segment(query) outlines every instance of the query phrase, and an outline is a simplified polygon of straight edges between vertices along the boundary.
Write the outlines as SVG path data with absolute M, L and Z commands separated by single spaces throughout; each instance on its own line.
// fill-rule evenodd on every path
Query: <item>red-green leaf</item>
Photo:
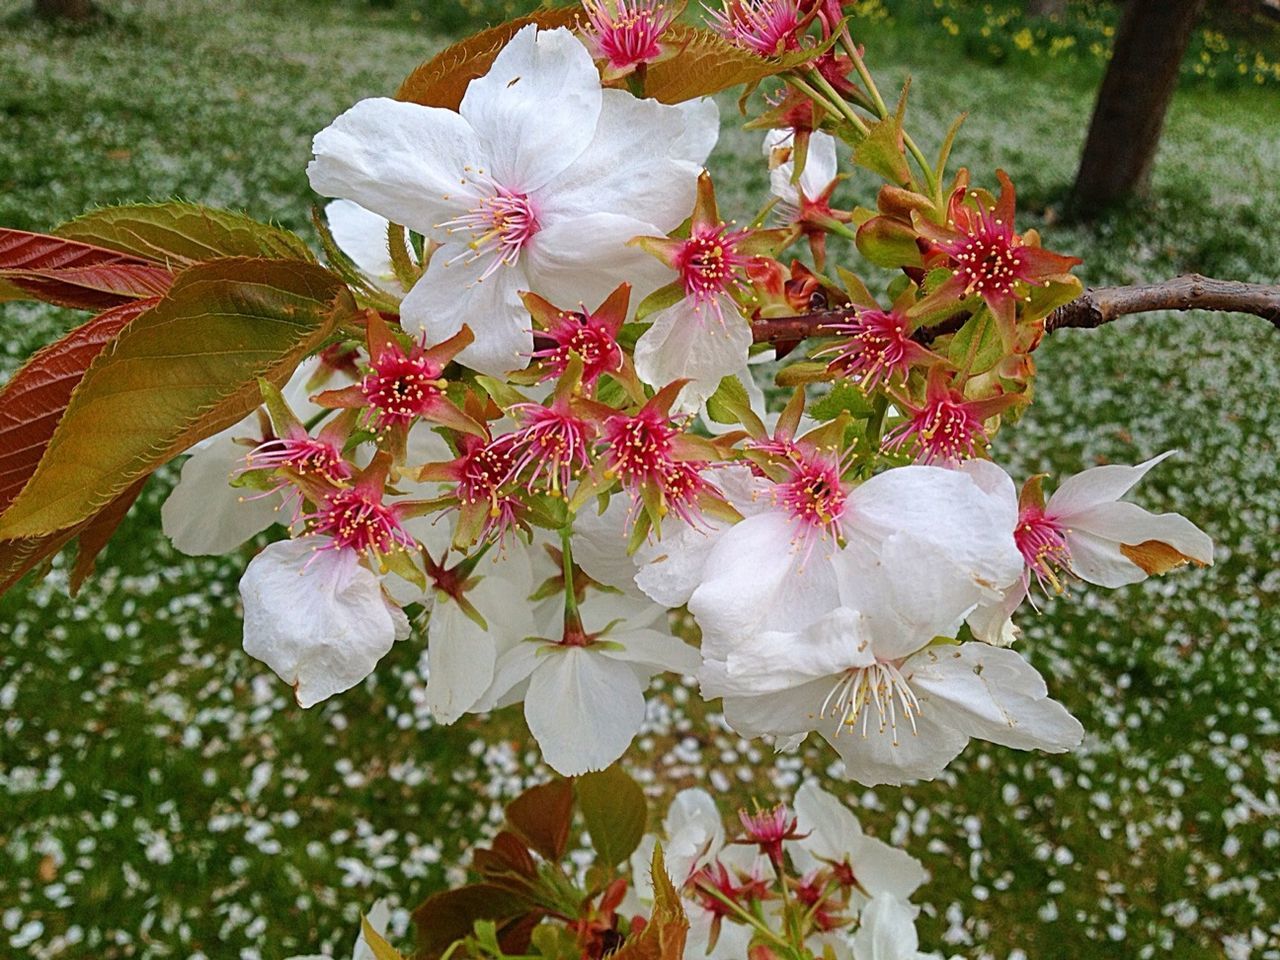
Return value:
M 354 315 L 356 307 L 347 288 L 333 274 L 313 264 L 296 261 L 234 258 L 191 267 L 179 275 L 166 298 L 130 323 L 112 345 L 94 360 L 73 395 L 32 478 L 0 518 L 0 538 L 38 537 L 76 525 L 99 511 L 132 484 L 196 442 L 242 419 L 260 403 L 259 377 L 281 387 L 300 361 L 324 342 L 338 322 Z
M 92 244 L 177 267 L 221 258 L 246 257 L 314 261 L 311 252 L 303 240 L 294 234 L 281 228 L 258 222 L 242 214 L 179 201 L 100 208 L 64 223 L 53 231 L 57 236 Z
M 787 53 L 779 57 L 766 58 L 732 44 L 712 31 L 678 23 L 670 27 L 663 43 L 678 51 L 669 58 L 650 65 L 644 80 L 644 95 L 672 105 L 732 88 L 753 84 L 809 61 L 819 55 L 825 47 L 811 48 Z
M 486 74 L 498 53 L 519 30 L 530 24 L 536 24 L 543 29 L 574 26 L 580 11 L 572 9 L 543 11 L 489 28 L 454 44 L 416 68 L 402 84 L 396 95 L 398 100 L 457 110 L 471 80 Z
M 575 784 L 579 805 L 584 817 L 589 835 L 600 862 L 611 867 L 623 862 L 638 846 L 643 835 L 647 817 L 647 805 L 640 785 L 618 765 L 614 764 L 605 770 L 588 774 L 577 778 Z
M 559 861 L 564 854 L 567 844 L 573 808 L 574 794 L 571 782 L 563 779 L 557 779 L 529 789 L 508 804 L 506 811 L 508 823 L 539 855 L 550 861 Z
M 102 247 L 60 237 L 0 228 L 0 277 L 23 296 L 75 309 L 101 310 L 135 299 L 163 295 L 172 281 L 172 272 L 157 263 Z
M 0 514 L 14 500 L 34 472 L 75 388 L 92 362 L 109 342 L 132 320 L 159 301 L 152 299 L 122 304 L 75 328 L 59 340 L 41 349 L 12 378 L 0 392 Z
M 679 894 L 672 883 L 665 867 L 661 846 L 655 846 L 651 867 L 651 874 L 654 893 L 654 903 L 649 920 L 638 935 L 628 939 L 612 956 L 613 960 L 682 960 L 689 927 L 689 922 L 683 908 Z
M 445 891 L 432 895 L 414 910 L 412 916 L 417 932 L 418 957 L 429 959 L 439 956 L 456 941 L 470 935 L 477 920 L 495 921 L 501 926 L 526 915 L 532 906 L 524 899 L 498 886 L 480 883 Z

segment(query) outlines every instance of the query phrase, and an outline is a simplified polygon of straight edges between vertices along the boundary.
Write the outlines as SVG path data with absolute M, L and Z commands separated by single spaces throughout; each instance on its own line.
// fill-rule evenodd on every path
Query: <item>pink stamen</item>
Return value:
M 583 6 L 589 19 L 588 36 L 598 52 L 613 70 L 624 71 L 643 63 L 653 62 L 662 54 L 659 39 L 675 19 L 678 11 L 654 0 L 603 0 L 583 0 Z
M 1056 519 L 1045 514 L 1041 507 L 1029 506 L 1022 509 L 1014 533 L 1014 540 L 1026 563 L 1028 580 L 1033 573 L 1043 592 L 1062 593 L 1063 584 L 1057 573 L 1070 574 L 1070 551 L 1062 524 Z
M 493 257 L 479 277 L 482 282 L 504 265 L 516 263 L 524 247 L 541 227 L 529 196 L 498 184 L 480 172 L 476 173 L 477 184 L 482 194 L 476 206 L 467 213 L 438 225 L 451 234 L 462 229 L 470 232 L 472 238 L 467 245 L 469 250 L 457 257 L 469 263 L 487 257 Z
M 329 535 L 333 541 L 323 549 L 351 549 L 362 557 L 368 554 L 380 556 L 397 549 L 408 549 L 414 546 L 414 539 L 403 527 L 394 509 L 381 502 L 381 493 L 368 486 L 359 484 L 354 487 L 337 490 L 320 505 L 315 513 L 307 518 L 312 522 L 312 533 Z
M 986 445 L 987 437 L 982 420 L 974 411 L 971 403 L 965 401 L 952 391 L 926 399 L 924 406 L 913 413 L 912 418 L 885 437 L 885 450 L 896 450 L 909 442 L 917 443 L 919 450 L 917 460 L 924 464 L 955 462 L 976 456 L 980 447 Z
M 372 359 L 373 370 L 361 380 L 360 391 L 372 409 L 373 421 L 377 428 L 407 425 L 417 417 L 427 415 L 444 397 L 443 367 L 430 359 L 422 345 L 416 343 L 407 354 L 398 343 L 393 342 Z
M 962 233 L 956 240 L 937 245 L 953 259 L 956 271 L 964 281 L 966 295 L 977 294 L 986 298 L 1002 298 L 1014 296 L 1016 282 L 1037 283 L 1033 271 L 1025 261 L 1025 248 L 1014 232 L 1013 225 L 1000 219 L 991 211 L 984 209 L 975 212 L 964 210 L 968 215 L 961 224 L 952 220 L 950 225 Z
M 842 467 L 838 458 L 801 452 L 798 448 L 793 448 L 792 461 L 788 464 L 789 478 L 776 485 L 773 494 L 775 503 L 787 509 L 796 522 L 796 545 L 806 561 L 817 543 L 828 539 L 834 544 L 841 536 L 840 522 L 846 506 L 847 493 L 841 479 Z
M 618 415 L 610 417 L 604 424 L 601 438 L 608 448 L 606 465 L 609 472 L 617 476 L 634 501 L 628 521 L 628 526 L 642 509 L 644 487 L 653 487 L 661 492 L 665 507 L 687 522 L 698 522 L 697 497 L 708 485 L 699 472 L 708 465 L 704 462 L 675 459 L 673 441 L 680 433 L 663 415 L 652 409 L 645 408 L 634 416 Z
M 531 493 L 540 479 L 544 479 L 552 493 L 562 493 L 570 484 L 575 474 L 589 468 L 591 462 L 589 446 L 597 431 L 594 425 L 566 411 L 533 403 L 514 404 L 510 411 L 524 424 L 521 429 L 498 438 L 494 443 L 505 448 L 512 463 L 506 480 L 513 480 L 526 469 L 530 469 L 526 489 Z
M 724 0 L 722 10 L 706 9 L 711 27 L 732 43 L 766 57 L 774 56 L 784 51 L 798 49 L 800 29 L 803 18 L 800 0 Z
M 555 346 L 535 351 L 531 357 L 541 361 L 545 369 L 544 379 L 558 378 L 567 368 L 572 354 L 577 354 L 583 364 L 582 382 L 588 385 L 594 384 L 604 372 L 618 372 L 623 367 L 623 354 L 610 325 L 582 312 L 573 313 L 561 312 L 553 326 L 541 334 L 554 342 Z
M 828 369 L 857 379 L 864 389 L 870 391 L 889 381 L 905 381 L 912 365 L 928 352 L 912 340 L 908 319 L 900 313 L 868 309 L 858 311 L 853 321 L 827 327 L 830 332 L 849 338 L 843 342 L 825 350 L 824 354 L 834 354 Z
M 679 274 L 687 296 L 693 300 L 696 309 L 710 308 L 723 323 L 720 297 L 743 284 L 737 273 L 749 264 L 750 258 L 738 250 L 737 246 L 747 235 L 747 231 L 730 231 L 727 225 L 721 224 L 715 227 L 695 225 L 692 236 L 681 245 L 675 256 L 675 267 Z

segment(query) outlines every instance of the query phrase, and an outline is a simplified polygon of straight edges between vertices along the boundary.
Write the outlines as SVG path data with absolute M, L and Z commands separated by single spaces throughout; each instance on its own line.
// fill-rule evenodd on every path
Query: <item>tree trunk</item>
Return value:
M 89 20 L 93 17 L 95 10 L 91 0 L 34 0 L 34 11 L 37 17 L 48 20 L 59 20 L 81 22 Z
M 1074 207 L 1085 216 L 1146 189 L 1169 103 L 1176 87 L 1180 66 L 1205 0 L 1128 0 L 1115 40 L 1113 53 L 1100 89 L 1073 193 Z
M 1061 19 L 1065 16 L 1067 5 L 1067 0 L 1027 0 L 1025 13 L 1028 17 L 1039 18 Z

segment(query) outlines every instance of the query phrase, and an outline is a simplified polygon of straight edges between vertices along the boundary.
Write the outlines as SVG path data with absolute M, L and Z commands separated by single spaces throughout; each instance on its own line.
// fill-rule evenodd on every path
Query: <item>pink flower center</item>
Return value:
M 583 381 L 588 384 L 596 383 L 602 373 L 620 371 L 623 361 L 622 352 L 609 326 L 585 314 L 561 313 L 561 322 L 552 330 L 546 331 L 544 335 L 554 341 L 556 346 L 533 352 L 532 357 L 542 361 L 547 370 L 546 378 L 558 377 L 565 372 L 572 354 L 577 354 L 583 362 Z
M 830 537 L 834 542 L 840 535 L 840 520 L 845 510 L 847 494 L 841 481 L 839 463 L 835 459 L 818 457 L 810 455 L 799 460 L 792 466 L 789 479 L 779 484 L 775 490 L 776 502 L 788 510 L 801 527 L 800 537 L 809 549 L 817 539 Z
M 659 39 L 675 18 L 676 11 L 655 0 L 614 0 L 612 11 L 607 0 L 582 0 L 590 22 L 590 35 L 600 53 L 615 69 L 624 69 L 656 60 L 662 54 Z
M 379 427 L 390 425 L 406 425 L 416 417 L 427 414 L 443 395 L 442 367 L 428 359 L 421 347 L 416 347 L 407 355 L 398 347 L 384 349 L 373 361 L 373 371 L 362 379 L 359 390 L 376 413 L 375 421 Z
M 886 449 L 898 449 L 909 440 L 914 441 L 919 447 L 918 461 L 925 464 L 937 462 L 954 462 L 975 456 L 980 445 L 986 443 L 986 433 L 982 423 L 969 404 L 953 395 L 926 400 L 925 406 L 915 413 L 909 421 L 899 427 L 887 437 L 884 445 Z
M 270 470 L 285 468 L 302 475 L 315 475 L 327 482 L 335 485 L 350 478 L 352 474 L 350 465 L 343 459 L 339 450 L 328 442 L 303 435 L 289 438 L 274 438 L 263 442 L 248 454 L 244 470 Z
M 799 29 L 802 17 L 799 0 L 726 0 L 721 11 L 708 11 L 711 26 L 730 42 L 764 56 L 773 56 L 785 50 L 793 50 L 799 48 Z
M 966 293 L 996 298 L 1014 296 L 1014 284 L 1024 279 L 1022 257 L 1010 225 L 994 218 L 989 212 L 975 214 L 976 222 L 971 222 L 965 237 L 946 245 L 945 250 L 952 257 L 957 272 L 965 282 Z
M 484 501 L 495 502 L 497 492 L 511 474 L 513 463 L 512 451 L 508 446 L 497 441 L 478 447 L 466 457 L 462 472 L 462 479 L 458 482 L 457 491 L 459 499 L 468 504 Z
M 677 431 L 652 411 L 642 411 L 634 416 L 612 416 L 605 423 L 603 437 L 609 448 L 608 469 L 622 480 L 623 486 L 632 487 L 651 481 L 661 482 L 672 469 L 671 442 Z
M 687 296 L 693 299 L 698 309 L 709 305 L 716 313 L 720 313 L 719 297 L 740 284 L 737 272 L 748 264 L 749 258 L 738 251 L 736 246 L 746 235 L 745 231 L 730 232 L 726 224 L 714 228 L 706 227 L 695 228 L 691 237 L 681 245 L 675 259 L 675 267 L 679 273 Z
M 527 488 L 531 493 L 538 480 L 544 478 L 552 493 L 561 493 L 567 488 L 575 473 L 590 467 L 589 444 L 595 434 L 594 425 L 569 413 L 533 403 L 523 403 L 512 406 L 512 412 L 526 424 L 522 428 L 498 439 L 495 443 L 508 448 L 512 464 L 507 479 L 514 478 L 526 470 L 530 471 Z
M 857 377 L 865 389 L 874 390 L 882 383 L 894 380 L 905 380 L 913 361 L 921 352 L 921 347 L 911 339 L 906 318 L 902 315 L 873 309 L 858 312 L 854 321 L 829 327 L 832 332 L 847 336 L 848 340 L 830 349 L 835 355 L 828 366 L 831 370 Z
M 1070 552 L 1062 525 L 1059 521 L 1045 514 L 1042 508 L 1030 506 L 1021 511 L 1014 533 L 1015 542 L 1025 561 L 1029 574 L 1034 574 L 1041 587 L 1047 593 L 1051 589 L 1055 592 L 1061 592 L 1063 587 L 1057 571 L 1070 572 Z
M 386 506 L 372 490 L 358 486 L 339 490 L 327 499 L 312 517 L 314 533 L 332 536 L 332 549 L 352 549 L 362 556 L 367 554 L 382 555 L 397 549 L 411 548 L 414 543 L 412 536 L 404 529 L 393 508 Z
M 476 175 L 487 192 L 469 212 L 439 225 L 451 234 L 459 230 L 470 231 L 472 238 L 467 245 L 470 250 L 456 258 L 472 262 L 485 258 L 492 258 L 480 276 L 480 280 L 486 279 L 502 266 L 516 263 L 524 247 L 541 228 L 530 198 L 525 194 L 511 190 L 486 178 L 482 172 Z
M 666 505 L 670 511 L 690 525 L 696 525 L 700 518 L 698 507 L 699 496 L 709 486 L 700 471 L 708 465 L 704 462 L 673 461 L 669 470 L 663 475 L 663 491 Z

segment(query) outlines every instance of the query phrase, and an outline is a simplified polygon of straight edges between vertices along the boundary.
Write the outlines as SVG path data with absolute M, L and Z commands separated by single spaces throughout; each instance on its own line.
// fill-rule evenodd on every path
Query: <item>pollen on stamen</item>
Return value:
M 487 279 L 503 266 L 516 263 L 528 241 L 542 228 L 529 196 L 505 187 L 487 178 L 482 170 L 475 173 L 476 187 L 480 195 L 475 206 L 468 212 L 436 226 L 450 234 L 465 232 L 471 234 L 464 251 L 445 263 L 449 265 L 460 260 L 470 263 L 490 257 L 477 282 Z M 461 184 L 468 185 L 465 177 Z
M 1023 578 L 1028 582 L 1032 574 L 1046 595 L 1051 593 L 1061 594 L 1065 588 L 1064 580 L 1070 573 L 1070 550 L 1066 540 L 1066 531 L 1059 521 L 1045 514 L 1041 508 L 1032 506 L 1023 509 L 1014 532 L 1014 540 L 1024 559 L 1027 571 Z
M 922 713 L 920 702 L 899 667 L 892 662 L 878 661 L 870 665 L 847 670 L 827 695 L 819 712 L 819 718 L 839 719 L 835 737 L 845 729 L 856 730 L 860 727 L 863 738 L 869 735 L 872 711 L 876 712 L 879 732 L 890 731 L 893 745 L 898 746 L 898 717 L 900 712 L 910 726 L 914 736 L 917 732 L 917 719 Z

